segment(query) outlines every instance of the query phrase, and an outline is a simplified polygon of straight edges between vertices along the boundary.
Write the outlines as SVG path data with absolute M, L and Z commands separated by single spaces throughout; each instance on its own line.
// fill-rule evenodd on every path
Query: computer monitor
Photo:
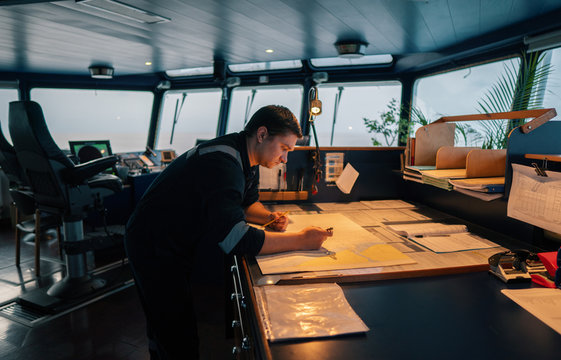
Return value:
M 87 155 L 84 155 L 86 149 L 82 150 L 85 147 L 91 149 L 92 147 L 98 150 L 102 157 L 112 155 L 112 152 L 109 140 L 81 140 L 77 141 L 69 141 L 69 145 L 71 153 L 79 158 L 85 156 L 89 159 L 80 159 L 81 162 L 85 162 L 93 159 L 95 157 L 91 157 L 91 152 L 87 152 Z M 83 153 L 79 153 L 81 149 Z M 96 151 L 92 148 L 93 152 Z

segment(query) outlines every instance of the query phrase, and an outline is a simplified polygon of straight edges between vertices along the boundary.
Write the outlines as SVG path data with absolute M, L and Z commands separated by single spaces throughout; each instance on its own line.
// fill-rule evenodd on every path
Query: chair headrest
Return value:
M 17 158 L 15 149 L 7 140 L 4 135 L 0 126 L 0 166 L 7 176 L 11 182 L 20 185 L 26 185 L 27 183 L 22 169 Z
M 36 153 L 51 160 L 54 160 L 66 167 L 73 167 L 73 164 L 56 144 L 51 135 L 46 124 L 42 110 L 39 104 L 33 101 L 16 101 L 10 103 L 9 114 L 9 128 L 16 152 L 24 151 Z

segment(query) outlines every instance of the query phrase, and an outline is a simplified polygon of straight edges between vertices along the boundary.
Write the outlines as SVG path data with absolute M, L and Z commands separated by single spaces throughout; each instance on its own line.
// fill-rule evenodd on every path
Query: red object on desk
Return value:
M 555 274 L 558 267 L 557 264 L 557 251 L 550 252 L 536 253 L 545 267 L 551 279 L 545 275 L 537 274 L 532 274 L 531 276 L 533 282 L 542 286 L 550 288 L 557 288 L 553 280 L 550 280 L 555 278 Z

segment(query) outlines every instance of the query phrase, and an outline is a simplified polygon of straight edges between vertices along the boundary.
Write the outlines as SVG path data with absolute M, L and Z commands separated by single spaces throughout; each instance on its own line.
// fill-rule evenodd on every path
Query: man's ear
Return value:
M 258 143 L 260 143 L 264 141 L 268 134 L 268 131 L 266 127 L 264 126 L 262 126 L 258 128 L 256 134 Z

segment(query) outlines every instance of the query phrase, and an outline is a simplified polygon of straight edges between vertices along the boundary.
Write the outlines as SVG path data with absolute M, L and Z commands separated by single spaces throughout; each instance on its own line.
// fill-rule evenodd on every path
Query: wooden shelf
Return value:
M 525 154 L 524 157 L 528 159 L 544 160 L 557 162 L 561 162 L 561 154 Z
M 259 201 L 285 201 L 304 200 L 308 200 L 308 191 L 259 191 Z

